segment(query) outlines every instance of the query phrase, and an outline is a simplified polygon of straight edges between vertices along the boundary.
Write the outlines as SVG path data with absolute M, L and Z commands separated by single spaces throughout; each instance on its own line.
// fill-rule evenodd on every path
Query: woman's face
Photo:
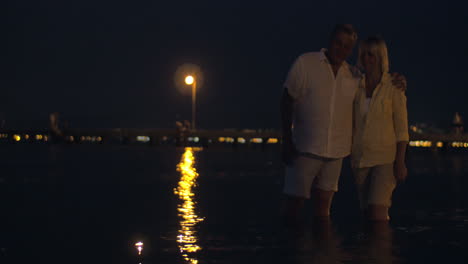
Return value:
M 369 50 L 367 50 L 361 54 L 361 58 L 363 66 L 366 72 L 373 72 L 378 69 L 379 66 L 377 62 L 378 62 L 377 55 L 376 57 L 375 53 Z

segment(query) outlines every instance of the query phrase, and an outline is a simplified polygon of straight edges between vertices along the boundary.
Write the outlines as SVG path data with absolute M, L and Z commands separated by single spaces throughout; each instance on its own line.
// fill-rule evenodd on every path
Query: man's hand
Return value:
M 284 163 L 288 166 L 291 166 L 298 153 L 294 143 L 293 144 L 292 140 L 283 140 L 282 149 L 282 159 Z
M 395 179 L 399 182 L 403 182 L 407 178 L 407 174 L 408 174 L 406 166 L 404 162 L 395 162 L 394 165 L 394 173 Z
M 395 72 L 393 73 L 391 73 L 392 80 L 392 84 L 402 91 L 406 91 L 407 89 L 407 83 L 406 78 L 405 76 Z

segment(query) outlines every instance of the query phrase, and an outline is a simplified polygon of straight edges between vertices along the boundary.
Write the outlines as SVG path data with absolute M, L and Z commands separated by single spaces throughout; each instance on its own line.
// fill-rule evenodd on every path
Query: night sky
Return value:
M 468 87 L 468 7 L 455 1 L 414 2 L 408 1 L 324 1 L 320 4 L 315 1 L 300 2 L 282 1 L 257 2 L 253 1 L 144 1 L 71 1 L 9 1 L 2 9 L 2 65 L 0 113 L 6 120 L 6 127 L 31 128 L 46 127 L 49 112 L 59 111 L 72 127 L 128 127 L 169 128 L 178 119 L 191 119 L 191 97 L 178 93 L 173 76 L 180 65 L 190 63 L 199 65 L 204 74 L 204 84 L 198 91 L 198 128 L 280 128 L 279 103 L 283 82 L 291 64 L 299 54 L 326 47 L 330 31 L 336 23 L 351 23 L 358 29 L 360 39 L 372 34 L 380 34 L 386 39 L 389 49 L 392 71 L 403 73 L 408 79 L 408 106 L 410 123 L 425 122 L 448 127 L 456 110 L 468 121 L 467 91 Z M 349 61 L 355 63 L 354 55 Z

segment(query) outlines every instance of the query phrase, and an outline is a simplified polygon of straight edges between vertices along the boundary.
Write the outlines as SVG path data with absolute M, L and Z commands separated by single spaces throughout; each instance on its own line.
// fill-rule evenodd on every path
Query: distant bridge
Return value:
M 43 130 L 0 130 L 0 141 L 5 143 L 26 142 L 72 143 L 99 143 L 122 144 L 181 145 L 197 145 L 201 146 L 216 145 L 279 145 L 281 142 L 281 133 L 276 130 L 236 130 L 232 129 L 220 130 L 209 130 L 183 131 L 175 129 L 145 129 L 123 128 L 116 128 L 112 129 L 73 129 L 65 130 L 58 134 L 54 131 L 45 129 Z M 468 148 L 468 134 L 432 134 L 416 133 L 410 130 L 410 147 L 447 147 Z

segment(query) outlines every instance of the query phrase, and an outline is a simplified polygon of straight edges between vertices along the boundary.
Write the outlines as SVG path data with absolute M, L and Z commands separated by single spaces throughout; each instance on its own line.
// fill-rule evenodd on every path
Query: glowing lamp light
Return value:
M 15 135 L 14 134 L 13 139 L 18 142 L 19 141 L 21 140 L 21 136 L 19 135 Z
M 195 80 L 193 76 L 190 75 L 186 76 L 185 81 L 185 82 L 187 85 L 191 85 L 193 84 Z

